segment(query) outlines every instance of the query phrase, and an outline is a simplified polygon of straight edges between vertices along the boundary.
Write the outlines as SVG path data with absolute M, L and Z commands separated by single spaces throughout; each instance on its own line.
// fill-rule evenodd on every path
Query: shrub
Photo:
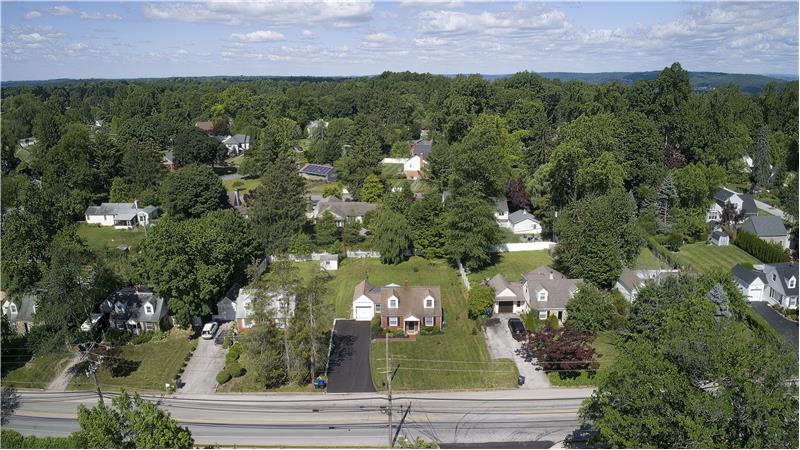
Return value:
M 655 238 L 649 235 L 645 235 L 645 239 L 648 247 L 657 257 L 659 257 L 666 262 L 673 268 L 679 268 L 683 265 L 679 262 L 678 258 Z
M 422 326 L 420 332 L 421 335 L 437 335 L 442 334 L 442 332 L 438 327 L 432 326 Z
M 488 286 L 482 285 L 475 285 L 469 290 L 468 301 L 468 307 L 469 317 L 473 319 L 486 315 L 486 310 L 491 310 L 495 299 L 494 290 Z
M 406 335 L 404 330 L 400 329 L 397 329 L 389 331 L 389 338 L 405 337 Z
M 223 341 L 223 345 L 222 343 L 223 348 L 229 348 L 232 344 L 232 338 L 231 340 L 230 336 L 226 336 Z
M 40 448 L 44 449 L 67 448 L 88 448 L 88 444 L 85 439 L 79 432 L 73 433 L 66 437 L 38 437 L 33 435 L 29 436 L 24 436 L 15 430 L 9 429 L 2 429 L 0 432 L 0 440 L 2 443 L 2 448 Z
M 220 385 L 224 384 L 230 380 L 232 378 L 230 373 L 226 370 L 222 370 L 217 374 L 216 379 L 217 383 Z
M 789 255 L 780 245 L 762 240 L 756 236 L 744 230 L 740 230 L 734 240 L 734 244 L 761 261 L 768 264 L 786 262 L 790 261 Z
M 226 367 L 227 372 L 234 378 L 244 375 L 245 371 L 245 369 L 238 362 L 234 362 Z
M 383 335 L 383 330 L 381 324 L 381 317 L 378 315 L 376 315 L 372 318 L 371 323 L 371 330 L 373 337 L 379 337 Z
M 538 310 L 533 309 L 529 311 L 520 315 L 520 318 L 525 326 L 526 330 L 533 332 L 541 329 L 543 325 L 543 321 L 539 320 L 539 314 Z
M 154 331 L 145 331 L 135 336 L 130 340 L 130 344 L 134 345 L 138 345 L 146 343 L 150 341 L 154 338 Z
M 556 315 L 549 315 L 547 319 L 547 323 L 548 327 L 554 330 L 558 330 L 559 328 L 559 323 Z
M 684 237 L 680 233 L 672 232 L 668 237 L 666 241 L 666 245 L 668 249 L 674 252 L 680 251 L 679 250 L 684 241 Z
M 226 367 L 233 363 L 237 362 L 241 354 L 242 348 L 240 343 L 235 343 L 230 347 L 226 356 Z
M 132 335 L 126 331 L 113 328 L 107 328 L 103 333 L 103 341 L 111 343 L 117 345 L 123 345 L 127 343 L 131 340 Z

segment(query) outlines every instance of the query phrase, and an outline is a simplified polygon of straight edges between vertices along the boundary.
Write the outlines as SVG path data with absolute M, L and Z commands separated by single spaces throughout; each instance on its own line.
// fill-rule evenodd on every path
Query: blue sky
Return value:
M 746 73 L 798 74 L 798 2 L 493 2 L 416 0 L 396 1 L 314 1 L 294 0 L 251 2 L 216 1 L 202 2 L 2 2 L 2 80 L 64 78 L 116 78 L 227 75 L 357 75 L 406 70 L 437 73 L 509 73 L 523 70 L 591 72 L 657 70 L 678 60 L 689 70 Z

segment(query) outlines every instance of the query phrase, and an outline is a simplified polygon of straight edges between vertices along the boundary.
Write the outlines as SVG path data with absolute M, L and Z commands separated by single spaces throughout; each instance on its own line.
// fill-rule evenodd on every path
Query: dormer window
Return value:
M 540 302 L 548 301 L 547 300 L 547 291 L 543 290 L 538 293 L 538 298 L 536 299 Z
M 776 281 L 777 277 L 775 273 L 773 273 L 772 276 L 772 280 L 773 282 Z
M 154 313 L 154 309 L 152 305 L 153 304 L 148 303 L 144 305 L 146 314 L 151 315 Z
M 398 298 L 393 296 L 388 299 L 388 306 L 390 309 L 394 309 L 398 308 L 398 302 L 399 304 Z
M 433 298 L 429 296 L 424 299 L 424 307 L 427 308 L 433 308 L 434 306 L 434 300 Z
M 10 312 L 11 314 L 15 314 L 18 312 L 16 304 L 12 303 L 11 302 L 9 306 Z
M 796 281 L 795 277 L 793 277 L 789 279 L 787 284 L 790 289 L 795 287 L 796 283 Z
M 124 306 L 121 302 L 117 302 L 116 304 L 115 302 L 115 309 L 117 313 L 124 313 Z

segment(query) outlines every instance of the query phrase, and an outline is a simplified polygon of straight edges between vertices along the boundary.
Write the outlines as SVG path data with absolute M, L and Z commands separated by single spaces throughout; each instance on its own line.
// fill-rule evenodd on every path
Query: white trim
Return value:
M 415 322 L 419 322 L 419 319 L 412 315 L 404 319 L 405 322 L 409 322 L 410 321 Z
M 434 308 L 435 300 L 432 296 L 427 296 L 424 300 L 424 308 L 429 309 L 430 309 Z M 428 306 L 428 302 L 430 301 L 430 306 Z
M 435 318 L 432 316 L 428 316 L 424 317 L 424 322 L 425 326 L 434 326 L 435 324 Z M 430 320 L 430 324 L 429 322 Z
M 399 317 L 397 316 L 389 316 L 388 319 L 388 326 L 398 326 L 399 324 Z
M 539 320 L 543 320 L 547 319 L 547 311 L 539 311 Z
M 395 296 L 391 296 L 388 300 L 388 308 L 391 309 L 397 309 L 399 306 L 399 299 Z

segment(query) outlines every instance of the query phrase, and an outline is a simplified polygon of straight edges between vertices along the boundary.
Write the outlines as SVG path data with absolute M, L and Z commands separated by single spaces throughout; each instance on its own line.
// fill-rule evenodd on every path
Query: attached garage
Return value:
M 367 306 L 357 306 L 355 313 L 355 320 L 371 320 L 373 315 L 371 307 Z
M 365 296 L 361 296 L 352 302 L 352 315 L 353 319 L 360 321 L 368 321 L 372 319 L 374 315 L 375 308 L 374 304 L 371 299 Z
M 513 313 L 514 303 L 513 301 L 501 301 L 499 302 L 498 303 L 498 312 L 501 313 Z

